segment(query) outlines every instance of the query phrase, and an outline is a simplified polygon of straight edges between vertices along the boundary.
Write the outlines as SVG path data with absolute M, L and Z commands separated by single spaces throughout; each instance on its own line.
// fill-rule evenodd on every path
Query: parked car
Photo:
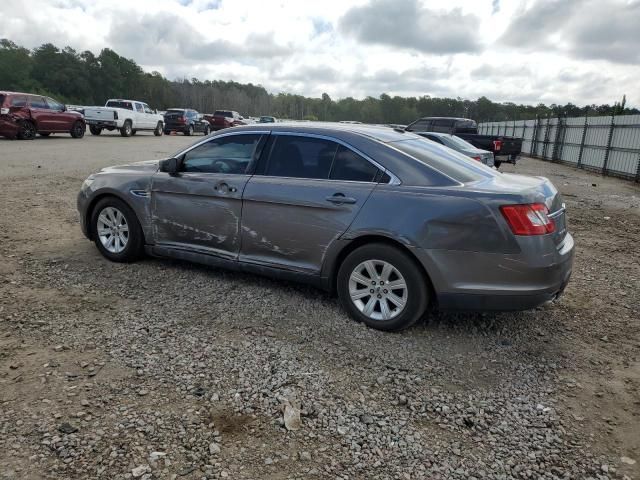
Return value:
M 478 134 L 477 124 L 474 120 L 463 118 L 439 117 L 423 117 L 407 126 L 405 130 L 416 133 L 431 132 L 448 133 L 459 137 L 478 148 L 492 152 L 494 155 L 495 168 L 499 168 L 502 162 L 507 162 L 515 164 L 521 152 L 522 146 L 522 139 L 514 137 L 503 136 L 483 135 Z
M 276 118 L 272 116 L 262 116 L 258 119 L 258 123 L 274 123 L 276 122 Z
M 192 135 L 197 132 L 206 135 L 210 134 L 210 124 L 203 116 L 193 109 L 187 109 L 173 108 L 167 110 L 164 114 L 164 133 L 167 134 L 171 133 L 172 131 L 181 132 L 187 135 Z
M 563 292 L 571 273 L 575 245 L 565 223 L 565 208 L 560 194 L 547 178 L 500 173 L 456 152 L 414 134 L 365 125 L 281 124 L 238 127 L 207 137 L 165 159 L 107 168 L 86 179 L 77 198 L 83 232 L 106 258 L 118 262 L 132 262 L 145 253 L 155 256 L 176 258 L 315 284 L 337 294 L 345 310 L 355 319 L 380 330 L 399 330 L 419 320 L 430 305 L 442 309 L 489 310 L 525 310 L 555 299 Z
M 229 110 L 216 110 L 213 115 L 205 115 L 205 119 L 210 123 L 211 130 L 215 131 L 226 128 L 243 125 L 247 125 L 244 119 L 238 112 Z
M 494 156 L 492 152 L 485 150 L 479 149 L 462 139 L 454 135 L 442 133 L 430 132 L 420 132 L 419 135 L 427 139 L 445 146 L 463 154 L 490 167 L 494 167 Z
M 0 136 L 11 138 L 30 140 L 35 138 L 36 134 L 46 137 L 54 133 L 68 133 L 74 138 L 83 138 L 86 129 L 85 120 L 81 113 L 70 111 L 62 104 L 49 97 L 33 94 L 16 92 L 0 91 Z
M 128 137 L 134 135 L 139 131 L 153 131 L 156 136 L 161 136 L 163 132 L 164 121 L 163 116 L 154 111 L 144 102 L 133 100 L 113 99 L 109 99 L 106 103 L 104 107 L 85 107 L 85 121 L 89 126 L 90 132 L 94 135 L 100 135 L 104 129 L 111 131 L 118 129 L 123 137 Z

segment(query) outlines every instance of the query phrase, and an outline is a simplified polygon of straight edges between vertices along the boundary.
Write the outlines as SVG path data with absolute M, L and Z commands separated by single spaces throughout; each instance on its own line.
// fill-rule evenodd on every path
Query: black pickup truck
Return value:
M 503 162 L 509 162 L 515 164 L 516 160 L 521 153 L 522 143 L 522 139 L 514 137 L 503 136 L 483 135 L 478 134 L 476 121 L 470 119 L 447 117 L 424 117 L 415 121 L 406 127 L 405 130 L 419 134 L 422 132 L 437 132 L 446 133 L 458 136 L 478 148 L 490 151 L 494 153 L 494 162 L 497 169 Z

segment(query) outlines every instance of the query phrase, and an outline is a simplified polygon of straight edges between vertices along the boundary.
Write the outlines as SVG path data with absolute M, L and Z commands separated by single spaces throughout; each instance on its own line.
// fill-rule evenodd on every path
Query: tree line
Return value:
M 626 99 L 613 105 L 589 105 L 581 107 L 568 103 L 564 105 L 525 105 L 508 102 L 496 103 L 483 96 L 475 100 L 456 98 L 440 98 L 428 96 L 410 97 L 391 96 L 384 93 L 377 98 L 354 99 L 350 97 L 334 100 L 325 92 L 319 99 L 286 93 L 271 94 L 263 86 L 230 81 L 187 79 L 168 80 L 158 72 L 146 72 L 132 60 L 123 57 L 107 47 L 97 55 L 89 51 L 79 52 L 69 47 L 61 49 L 49 43 L 31 50 L 20 46 L 7 39 L 0 39 L 0 90 L 24 91 L 48 95 L 68 104 L 81 105 L 102 105 L 108 98 L 130 98 L 144 101 L 154 108 L 189 107 L 204 113 L 210 113 L 217 109 L 232 109 L 251 116 L 272 115 L 282 118 L 332 121 L 349 120 L 371 123 L 391 123 L 406 124 L 422 116 L 451 116 L 471 118 L 480 121 L 495 121 L 533 119 L 537 116 L 558 115 L 581 116 L 588 112 L 592 115 L 633 114 L 640 113 L 638 109 L 625 107 Z

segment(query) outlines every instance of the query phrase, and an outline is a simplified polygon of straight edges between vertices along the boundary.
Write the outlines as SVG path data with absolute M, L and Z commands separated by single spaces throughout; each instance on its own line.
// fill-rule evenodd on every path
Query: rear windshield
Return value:
M 233 117 L 233 113 L 230 111 L 217 110 L 216 112 L 215 110 L 214 116 L 220 116 L 229 117 Z
M 107 107 L 119 108 L 123 109 L 132 110 L 134 109 L 132 104 L 131 102 L 121 101 L 108 101 L 106 104 Z
M 462 154 L 443 146 L 425 139 L 411 139 L 407 140 L 391 142 L 390 145 L 432 168 L 461 183 L 468 183 L 497 175 L 493 170 L 470 158 Z
M 165 112 L 166 114 L 177 113 L 184 114 L 185 112 L 185 110 L 181 109 L 169 109 Z
M 441 137 L 444 142 L 461 149 L 466 150 L 476 150 L 476 147 L 462 139 L 454 135 L 445 135 Z

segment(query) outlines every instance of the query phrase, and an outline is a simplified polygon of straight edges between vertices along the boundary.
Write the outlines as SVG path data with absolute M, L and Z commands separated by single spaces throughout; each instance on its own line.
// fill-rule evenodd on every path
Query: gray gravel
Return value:
M 11 214 L 0 217 L 0 440 L 0 478 L 200 479 L 233 478 L 525 479 L 530 478 L 575 479 L 638 478 L 637 462 L 640 456 L 640 418 L 638 332 L 640 267 L 627 256 L 638 253 L 640 216 L 633 205 L 639 189 L 626 182 L 604 178 L 605 186 L 621 198 L 618 203 L 604 193 L 584 194 L 579 186 L 589 174 L 528 159 L 515 169 L 522 172 L 545 172 L 568 196 L 570 228 L 576 231 L 578 254 L 575 278 L 561 302 L 537 310 L 511 314 L 433 315 L 423 323 L 401 334 L 383 334 L 350 321 L 331 297 L 313 288 L 179 262 L 148 259 L 130 266 L 106 262 L 78 230 L 73 198 L 81 181 L 96 165 L 170 153 L 188 141 L 180 137 L 116 139 L 109 136 L 78 141 L 58 139 L 0 143 L 11 150 L 11 161 L 1 158 L 0 198 Z M 285 424 L 285 409 L 299 417 L 299 429 Z M 615 377 L 624 387 L 606 386 Z M 597 235 L 592 227 L 605 224 Z

